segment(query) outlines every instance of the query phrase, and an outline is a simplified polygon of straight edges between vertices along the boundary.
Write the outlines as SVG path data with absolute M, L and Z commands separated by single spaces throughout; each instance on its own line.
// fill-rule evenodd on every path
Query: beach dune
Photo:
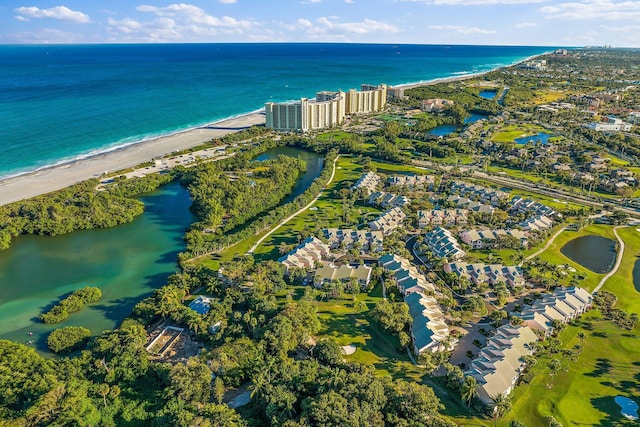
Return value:
M 265 117 L 263 112 L 255 112 L 209 124 L 174 134 L 160 137 L 128 146 L 112 151 L 95 155 L 84 159 L 65 163 L 0 181 L 0 206 L 64 188 L 81 181 L 102 176 L 107 171 L 111 172 L 132 167 L 161 156 L 196 146 L 213 139 L 257 125 L 265 124 Z

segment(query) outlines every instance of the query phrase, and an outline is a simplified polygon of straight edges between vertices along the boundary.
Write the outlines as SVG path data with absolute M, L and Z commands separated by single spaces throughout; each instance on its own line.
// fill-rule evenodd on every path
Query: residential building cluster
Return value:
M 443 266 L 444 271 L 448 273 L 454 273 L 459 277 L 463 277 L 476 285 L 486 283 L 493 285 L 502 282 L 512 287 L 525 285 L 525 281 L 522 268 L 517 266 L 505 266 L 498 264 L 493 264 L 489 265 L 480 263 L 472 264 L 460 262 L 448 263 Z
M 446 202 L 454 205 L 459 209 L 464 209 L 468 211 L 473 212 L 480 214 L 484 216 L 491 216 L 495 212 L 495 208 L 493 206 L 481 203 L 481 202 L 472 200 L 466 197 L 461 196 L 456 194 L 454 194 L 447 197 Z
M 429 191 L 433 190 L 435 182 L 435 177 L 430 175 L 420 175 L 411 174 L 407 175 L 399 175 L 393 176 L 388 179 L 389 186 L 401 186 L 416 190 L 423 189 Z
M 399 206 L 383 212 L 376 220 L 370 222 L 369 225 L 370 230 L 375 231 L 381 231 L 385 235 L 389 234 L 402 225 L 406 217 L 406 215 Z
M 554 332 L 554 320 L 566 323 L 579 316 L 590 308 L 593 302 L 591 293 L 579 287 L 570 287 L 568 288 L 558 288 L 551 294 L 546 294 L 539 298 L 531 306 L 525 306 L 520 315 L 526 325 L 533 329 L 541 331 L 546 338 Z
M 459 194 L 461 196 L 467 197 L 471 199 L 496 206 L 508 199 L 509 193 L 492 188 L 488 188 L 462 181 L 451 181 L 449 185 L 450 192 Z
M 520 247 L 525 248 L 528 246 L 528 233 L 517 229 L 503 229 L 489 230 L 491 229 L 477 230 L 473 229 L 471 230 L 464 230 L 459 233 L 460 240 L 470 246 L 473 250 L 483 249 L 487 249 L 495 247 L 502 237 L 506 237 L 507 236 L 517 240 L 519 243 Z
M 518 68 L 523 69 L 537 71 L 543 71 L 547 69 L 547 63 L 545 59 L 537 59 L 528 61 L 522 63 L 517 66 Z
M 409 308 L 409 313 L 412 318 L 411 335 L 415 353 L 420 354 L 426 351 L 436 352 L 448 349 L 446 343 L 449 339 L 449 329 L 445 323 L 443 314 L 435 298 L 431 295 L 435 290 L 434 285 L 426 280 L 424 276 L 407 260 L 397 255 L 388 254 L 379 258 L 378 263 L 384 269 L 387 276 L 395 281 Z
M 320 288 L 325 284 L 334 281 L 348 282 L 350 280 L 354 280 L 357 282 L 361 289 L 365 289 L 369 284 L 371 279 L 372 269 L 371 267 L 364 265 L 352 266 L 345 264 L 337 266 L 329 262 L 322 262 L 322 266 L 317 269 L 314 276 L 314 286 Z
M 498 328 L 495 334 L 488 339 L 486 345 L 473 360 L 469 368 L 465 373 L 475 378 L 480 385 L 477 396 L 486 405 L 492 406 L 494 398 L 499 395 L 506 396 L 512 391 L 525 365 L 524 356 L 530 355 L 534 352 L 531 344 L 537 341 L 537 335 L 527 326 L 514 326 L 507 324 Z
M 396 207 L 401 207 L 409 205 L 411 201 L 408 197 L 404 196 L 400 196 L 382 191 L 378 191 L 371 193 L 371 194 L 368 200 L 370 204 L 387 208 Z
M 406 259 L 398 255 L 387 254 L 378 259 L 378 263 L 385 271 L 388 277 L 394 280 L 401 294 L 405 297 L 415 292 L 419 292 L 423 294 L 428 293 L 433 293 L 435 289 L 434 285 L 426 280 L 423 274 L 420 273 L 417 268 Z
M 405 302 L 409 307 L 409 314 L 412 318 L 411 335 L 415 354 L 420 354 L 426 351 L 436 352 L 450 349 L 456 343 L 451 341 L 449 329 L 444 320 L 444 317 L 435 298 L 431 296 L 426 296 L 418 292 L 415 292 L 405 297 Z
M 457 225 L 462 226 L 468 224 L 468 210 L 464 209 L 435 209 L 431 210 L 421 210 L 417 211 L 418 224 L 419 228 L 425 228 L 431 226 L 443 226 L 448 227 Z
M 557 215 L 557 212 L 553 209 L 539 202 L 535 201 L 531 199 L 526 199 L 519 196 L 514 196 L 511 201 L 511 211 L 515 213 L 519 213 L 536 215 L 540 215 L 550 217 Z
M 386 105 L 388 86 L 383 83 L 377 86 L 363 85 L 360 91 L 352 89 L 347 92 L 341 91 L 323 91 L 317 93 L 315 99 L 301 98 L 300 100 L 280 103 L 271 102 L 265 103 L 266 128 L 289 131 L 304 131 L 334 127 L 343 124 L 347 115 L 375 113 L 383 110 Z
M 381 180 L 380 176 L 372 172 L 367 172 L 361 176 L 351 188 L 354 192 L 359 189 L 364 189 L 367 195 L 369 195 L 374 192 L 375 192 L 377 187 Z
M 340 248 L 344 250 L 348 250 L 354 247 L 359 247 L 361 251 L 372 252 L 378 252 L 382 250 L 382 246 L 384 235 L 382 231 L 359 230 L 349 229 L 327 228 L 321 231 L 322 235 L 331 249 L 336 249 Z
M 433 230 L 425 234 L 425 242 L 429 248 L 430 251 L 438 258 L 459 259 L 465 256 L 466 254 L 462 249 L 457 241 L 450 231 L 441 227 L 438 227 Z
M 421 110 L 428 112 L 441 112 L 454 106 L 454 101 L 445 99 L 428 99 L 421 102 Z
M 324 258 L 328 257 L 330 254 L 330 248 L 320 240 L 314 237 L 309 237 L 284 256 L 278 259 L 278 262 L 283 263 L 288 272 L 291 268 L 298 268 L 313 269 Z
M 535 232 L 547 230 L 553 226 L 553 220 L 547 216 L 541 215 L 537 215 L 521 222 L 519 225 L 524 231 Z

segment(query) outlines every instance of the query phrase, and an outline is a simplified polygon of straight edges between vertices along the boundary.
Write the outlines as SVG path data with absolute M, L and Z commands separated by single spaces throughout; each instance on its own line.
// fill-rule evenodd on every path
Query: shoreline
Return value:
M 98 178 L 105 173 L 126 169 L 165 155 L 202 144 L 209 140 L 265 123 L 264 109 L 260 109 L 195 127 L 176 131 L 172 133 L 91 152 L 72 159 L 65 160 L 30 171 L 20 172 L 14 175 L 0 178 L 0 206 L 59 190 L 88 179 Z M 436 78 L 428 81 L 400 84 L 393 87 L 405 89 L 447 82 L 461 81 L 477 77 L 502 68 L 512 67 L 550 53 L 550 51 L 531 56 L 510 65 L 505 65 L 481 72 Z
M 0 206 L 52 192 L 92 178 L 100 178 L 106 171 L 111 172 L 129 168 L 168 154 L 203 144 L 207 141 L 257 125 L 264 124 L 265 120 L 264 112 L 254 112 L 249 113 L 166 135 L 119 147 L 109 151 L 101 152 L 79 159 L 69 161 L 7 178 L 0 181 Z

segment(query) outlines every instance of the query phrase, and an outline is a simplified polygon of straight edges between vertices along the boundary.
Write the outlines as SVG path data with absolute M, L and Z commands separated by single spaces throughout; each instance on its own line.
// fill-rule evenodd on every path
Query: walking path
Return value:
M 249 250 L 246 254 L 253 254 L 260 244 L 268 237 L 282 226 L 295 217 L 310 208 L 320 197 L 324 193 L 321 191 L 311 202 L 299 210 L 288 217 L 284 219 L 277 225 L 269 231 L 256 242 Z M 325 188 L 329 186 L 333 180 L 335 175 L 336 169 L 336 163 L 340 156 L 339 154 L 334 160 L 332 174 L 330 178 L 325 186 Z
M 562 232 L 566 230 L 566 227 L 563 227 L 557 231 L 547 242 L 544 247 L 532 254 L 524 258 L 519 264 L 520 267 L 524 262 L 531 260 L 542 253 L 547 250 L 554 241 Z
M 616 262 L 612 270 L 605 276 L 602 279 L 595 289 L 591 292 L 593 294 L 597 293 L 600 289 L 606 282 L 611 276 L 615 275 L 618 269 L 621 264 L 624 253 L 625 245 L 624 241 L 618 236 L 617 230 L 624 226 L 617 226 L 613 228 L 613 232 L 619 244 L 618 252 Z

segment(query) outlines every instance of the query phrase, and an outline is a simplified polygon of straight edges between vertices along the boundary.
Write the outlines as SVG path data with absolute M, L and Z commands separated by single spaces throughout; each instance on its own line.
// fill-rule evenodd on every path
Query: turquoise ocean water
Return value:
M 319 90 L 350 89 L 364 83 L 402 84 L 485 71 L 507 65 L 550 50 L 542 47 L 343 44 L 174 44 L 170 45 L 118 45 L 0 46 L 0 147 L 0 177 L 5 177 L 186 129 L 259 109 L 268 100 L 280 101 L 312 96 Z

